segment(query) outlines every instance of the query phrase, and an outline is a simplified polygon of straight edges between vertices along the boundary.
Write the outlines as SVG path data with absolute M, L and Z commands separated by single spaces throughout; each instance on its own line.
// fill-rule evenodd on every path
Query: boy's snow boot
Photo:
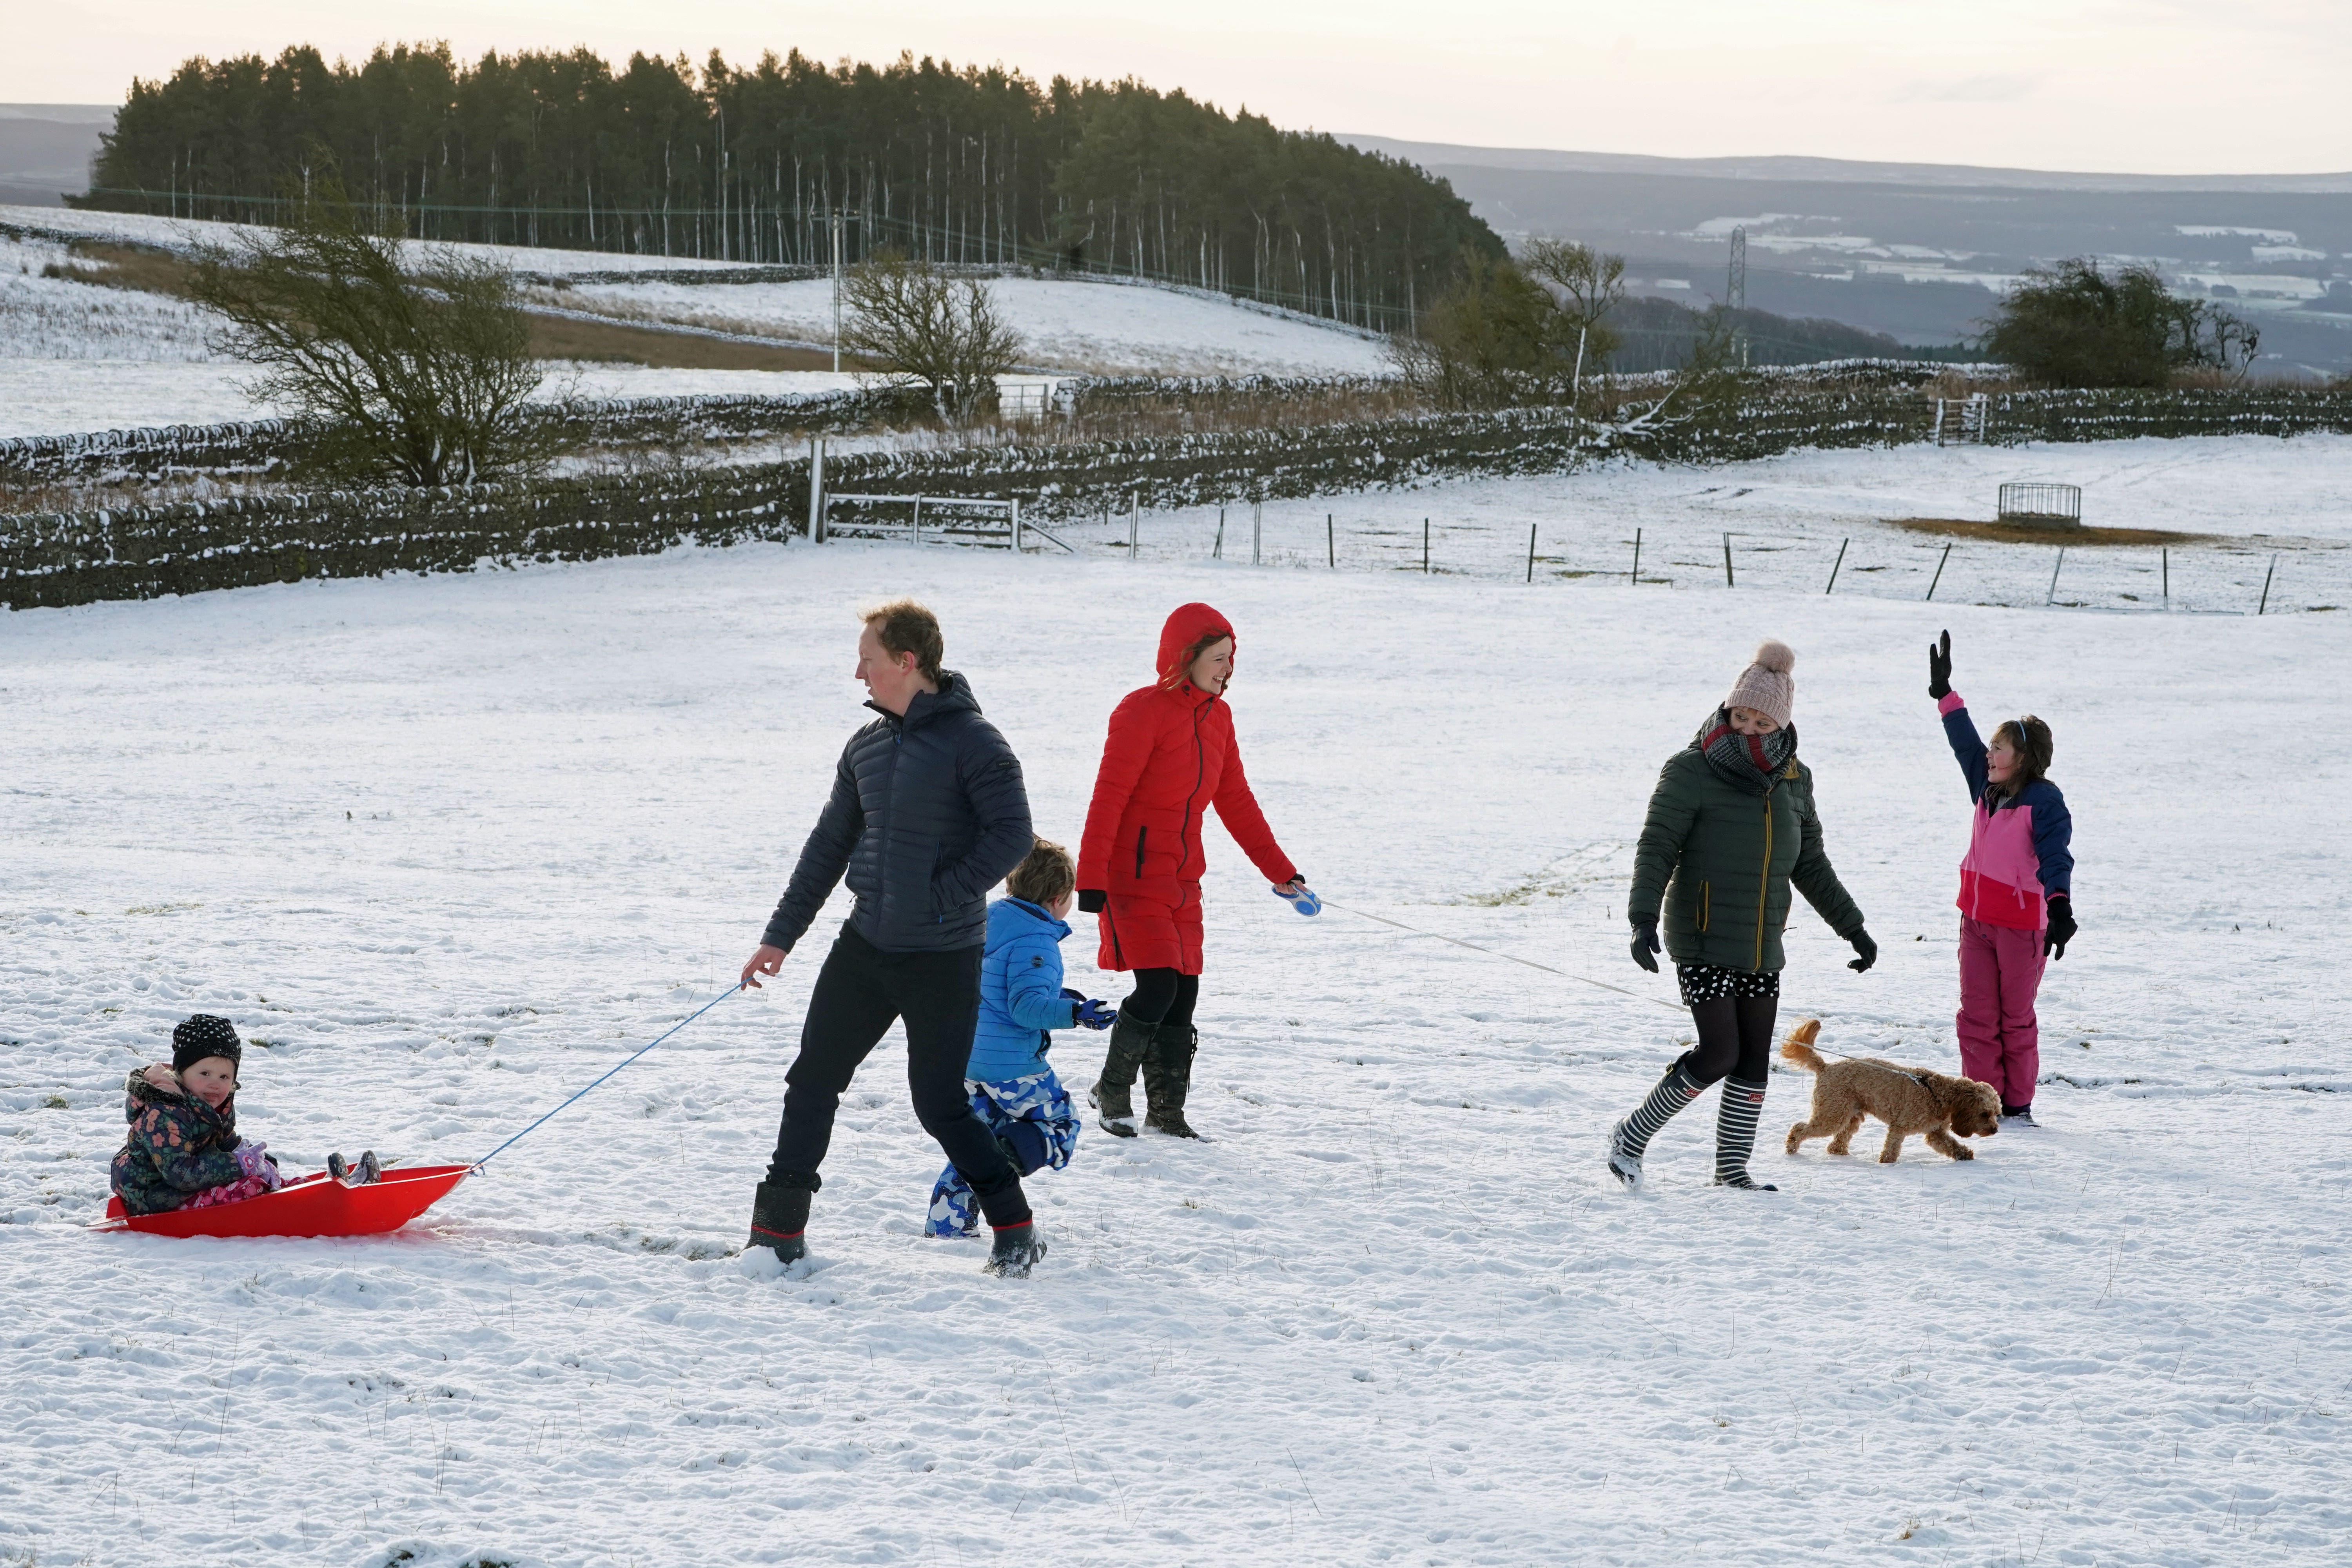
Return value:
M 805 1188 L 786 1188 L 761 1182 L 756 1188 L 754 1208 L 746 1251 L 753 1247 L 771 1247 L 782 1262 L 788 1264 L 807 1256 L 804 1236 L 813 1194 Z
M 983 1273 L 1003 1278 L 1028 1278 L 1034 1264 L 1045 1255 L 1048 1247 L 1033 1221 L 1024 1221 L 1017 1225 L 995 1227 L 991 1257 L 983 1266 Z
M 1163 1025 L 1157 1032 L 1151 1049 L 1144 1058 L 1143 1074 L 1147 1103 L 1145 1124 L 1179 1138 L 1198 1139 L 1202 1136 L 1191 1127 L 1184 1116 L 1192 1061 L 1197 1052 L 1198 1030 L 1189 1025 L 1174 1029 Z
M 352 1169 L 339 1152 L 329 1153 L 326 1163 L 329 1175 L 334 1181 L 346 1184 L 351 1184 Z
M 1746 1167 L 1751 1154 L 1769 1083 L 1763 1081 L 1748 1082 L 1727 1077 L 1722 1083 L 1717 1121 L 1715 1184 L 1748 1190 L 1777 1191 L 1775 1184 L 1756 1183 Z
M 1679 1058 L 1658 1082 L 1640 1106 L 1612 1127 L 1610 1136 L 1609 1170 L 1628 1189 L 1639 1189 L 1643 1177 L 1643 1160 L 1648 1142 L 1664 1124 L 1696 1099 L 1704 1088 L 1688 1077 Z M 1751 1142 L 1754 1121 L 1750 1121 Z
M 1157 1026 L 1136 1019 L 1120 1009 L 1112 1030 L 1101 1077 L 1088 1092 L 1088 1102 L 1098 1110 L 1100 1125 L 1108 1131 L 1119 1137 L 1136 1137 L 1139 1131 L 1131 1103 L 1131 1090 L 1138 1070 L 1151 1047 Z

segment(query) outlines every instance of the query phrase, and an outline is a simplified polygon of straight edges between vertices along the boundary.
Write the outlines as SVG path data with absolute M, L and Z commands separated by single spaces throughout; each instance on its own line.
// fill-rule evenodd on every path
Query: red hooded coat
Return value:
M 1211 805 L 1243 849 L 1271 883 L 1286 883 L 1299 874 L 1279 847 L 1249 787 L 1236 745 L 1230 708 L 1222 699 L 1198 689 L 1185 678 L 1184 655 L 1203 636 L 1234 636 L 1230 623 L 1211 606 L 1194 602 L 1175 609 L 1162 628 L 1158 660 L 1160 681 L 1129 693 L 1114 710 L 1083 836 L 1076 873 L 1077 888 L 1106 892 L 1098 966 L 1121 971 L 1164 967 L 1196 975 L 1202 969 L 1201 876 L 1206 867 L 1202 840 L 1206 811 Z

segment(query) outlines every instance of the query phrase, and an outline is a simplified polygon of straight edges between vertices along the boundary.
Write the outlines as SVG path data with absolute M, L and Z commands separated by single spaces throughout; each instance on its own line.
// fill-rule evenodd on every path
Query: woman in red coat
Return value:
M 1229 622 L 1212 607 L 1195 602 L 1174 610 L 1162 628 L 1156 682 L 1129 693 L 1114 710 L 1083 836 L 1076 879 L 1081 909 L 1099 915 L 1101 968 L 1135 972 L 1135 990 L 1120 1006 L 1101 1078 L 1089 1095 L 1106 1130 L 1122 1137 L 1137 1135 L 1129 1092 L 1139 1066 L 1144 1076 L 1148 1123 L 1177 1137 L 1198 1137 L 1182 1114 L 1198 1035 L 1192 1021 L 1203 963 L 1201 889 L 1206 811 L 1211 807 L 1278 893 L 1311 913 L 1315 901 L 1273 836 L 1246 781 L 1223 693 L 1234 667 L 1234 634 Z

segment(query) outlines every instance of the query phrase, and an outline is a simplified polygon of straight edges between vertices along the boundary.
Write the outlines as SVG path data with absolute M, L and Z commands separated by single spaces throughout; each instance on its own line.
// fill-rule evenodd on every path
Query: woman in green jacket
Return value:
M 1717 1130 L 1715 1183 L 1749 1190 L 1778 1190 L 1752 1180 L 1747 1169 L 1765 1095 L 1792 886 L 1860 955 L 1848 967 L 1865 972 L 1877 953 L 1860 910 L 1840 882 L 1822 847 L 1810 771 L 1796 759 L 1797 735 L 1791 722 L 1794 654 L 1781 642 L 1768 640 L 1691 743 L 1663 767 L 1641 835 L 1628 909 L 1634 962 L 1655 973 L 1663 898 L 1665 944 L 1696 1029 L 1696 1046 L 1677 1059 L 1641 1105 L 1612 1129 L 1608 1168 L 1628 1188 L 1640 1185 L 1643 1151 L 1657 1129 L 1717 1080 L 1724 1080 Z

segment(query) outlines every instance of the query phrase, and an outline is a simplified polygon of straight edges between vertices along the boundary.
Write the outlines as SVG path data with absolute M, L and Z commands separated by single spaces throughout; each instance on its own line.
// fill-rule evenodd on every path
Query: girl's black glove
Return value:
M 1661 950 L 1655 916 L 1637 916 L 1631 917 L 1633 930 L 1630 951 L 1634 962 L 1646 971 L 1654 973 L 1659 972 L 1659 965 L 1655 956 Z
M 1848 963 L 1848 967 L 1858 973 L 1867 972 L 1874 963 L 1878 952 L 1877 945 L 1865 931 L 1859 930 L 1847 940 L 1860 956 Z
M 1077 907 L 1082 912 L 1097 913 L 1104 909 L 1107 900 L 1106 892 L 1097 889 L 1080 889 L 1077 893 Z
M 1929 645 L 1928 655 L 1930 676 L 1927 694 L 1939 700 L 1950 692 L 1949 679 L 1952 668 L 1949 634 L 1947 629 L 1941 635 L 1937 644 Z
M 2066 945 L 2077 932 L 2077 923 L 2071 911 L 2071 897 L 2066 894 L 2054 895 L 2047 900 L 2047 925 L 2044 934 L 2045 956 L 2063 960 Z

